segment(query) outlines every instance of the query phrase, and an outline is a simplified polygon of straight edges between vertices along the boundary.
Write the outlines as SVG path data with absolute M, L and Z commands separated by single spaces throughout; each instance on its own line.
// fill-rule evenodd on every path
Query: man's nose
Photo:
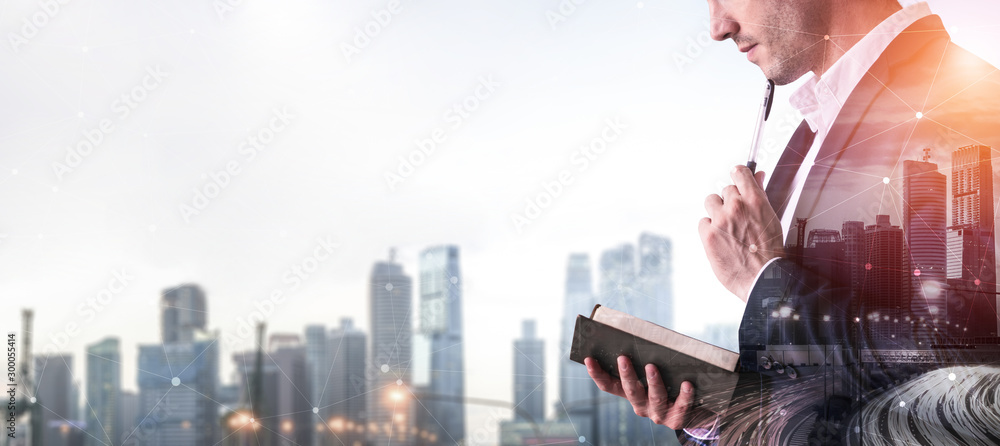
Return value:
M 740 29 L 737 21 L 733 20 L 728 10 L 722 5 L 723 1 L 719 0 L 709 0 L 710 28 L 710 33 L 712 38 L 717 41 L 723 41 L 733 37 Z

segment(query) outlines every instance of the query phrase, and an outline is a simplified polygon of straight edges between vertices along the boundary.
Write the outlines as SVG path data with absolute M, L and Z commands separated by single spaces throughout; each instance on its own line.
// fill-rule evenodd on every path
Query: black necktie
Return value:
M 772 207 L 781 219 L 792 194 L 792 182 L 801 165 L 805 155 L 809 150 L 813 143 L 816 133 L 811 131 L 807 123 L 803 120 L 789 141 L 772 173 L 765 192 Z

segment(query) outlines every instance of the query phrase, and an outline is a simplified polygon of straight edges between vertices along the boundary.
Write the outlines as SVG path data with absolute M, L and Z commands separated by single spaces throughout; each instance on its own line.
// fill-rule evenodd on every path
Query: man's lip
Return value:
M 745 52 L 746 52 L 748 61 L 752 61 L 752 59 L 756 51 L 755 50 L 758 44 L 754 44 L 747 48 Z

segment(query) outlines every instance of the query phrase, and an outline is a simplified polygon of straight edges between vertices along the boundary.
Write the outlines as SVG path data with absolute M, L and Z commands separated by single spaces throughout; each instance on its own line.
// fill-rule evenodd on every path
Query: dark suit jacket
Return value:
M 888 46 L 851 94 L 822 145 L 794 209 L 801 231 L 794 224 L 786 239 L 786 256 L 767 267 L 750 295 L 740 330 L 742 380 L 721 429 L 722 444 L 772 444 L 782 441 L 840 444 L 851 438 L 865 442 L 875 439 L 892 444 L 1000 444 L 994 421 L 1000 414 L 998 402 L 971 407 L 974 398 L 985 398 L 1000 378 L 997 362 L 996 263 L 993 210 L 1000 202 L 995 180 L 1000 150 L 1000 71 L 952 43 L 938 16 L 929 16 L 909 27 Z M 812 134 L 803 122 L 790 141 L 766 190 L 779 216 L 788 207 L 791 179 L 812 142 Z

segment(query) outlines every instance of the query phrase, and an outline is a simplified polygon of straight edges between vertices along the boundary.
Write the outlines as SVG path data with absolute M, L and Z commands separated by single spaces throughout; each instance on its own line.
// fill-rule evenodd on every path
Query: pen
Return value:
M 754 174 L 756 170 L 756 161 L 762 136 L 763 126 L 769 115 L 773 101 L 775 84 L 772 80 L 768 79 L 764 96 L 761 104 L 755 129 L 747 165 L 747 166 Z

